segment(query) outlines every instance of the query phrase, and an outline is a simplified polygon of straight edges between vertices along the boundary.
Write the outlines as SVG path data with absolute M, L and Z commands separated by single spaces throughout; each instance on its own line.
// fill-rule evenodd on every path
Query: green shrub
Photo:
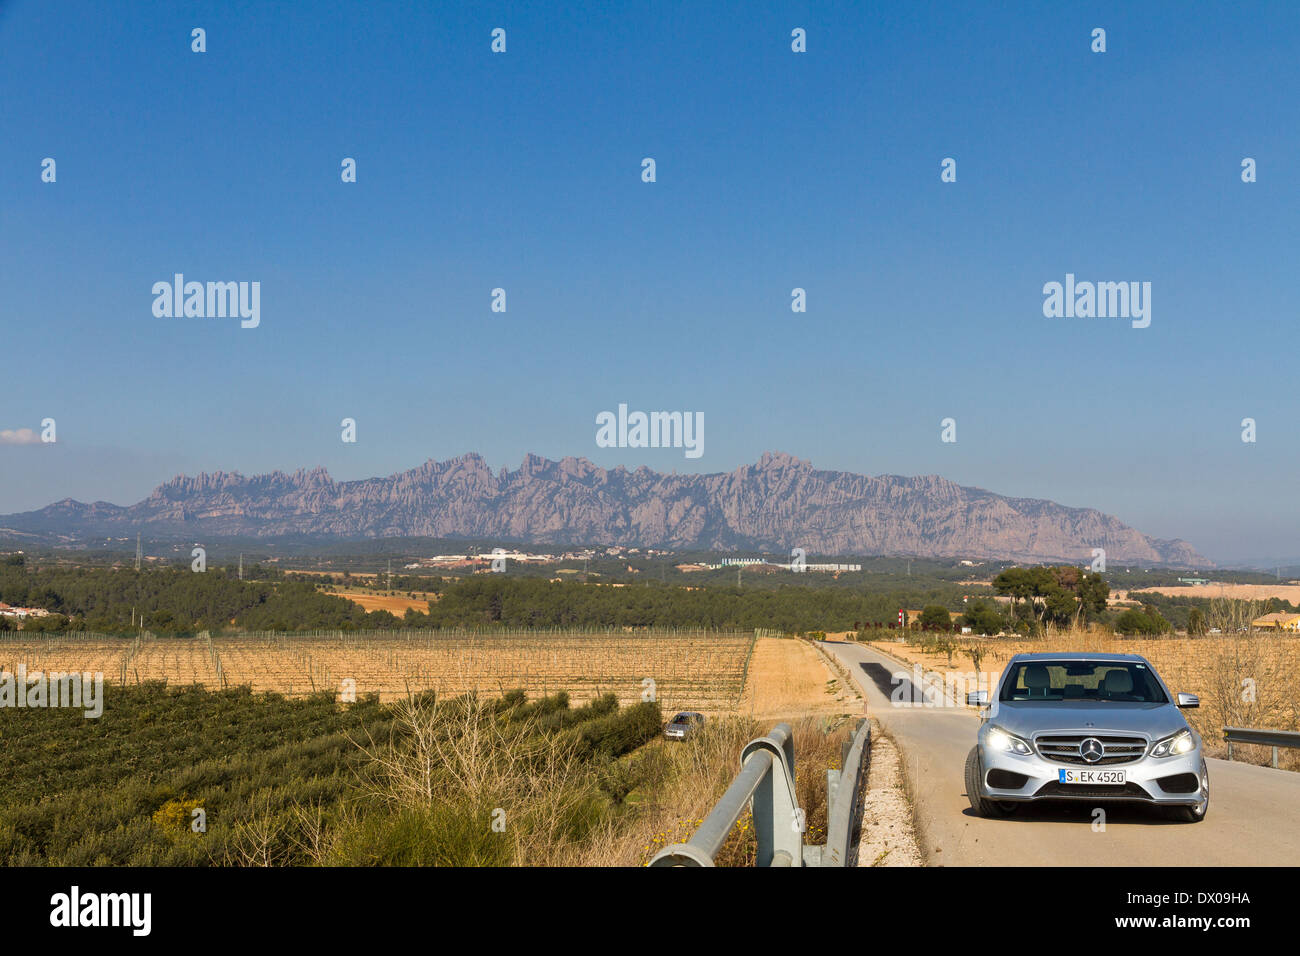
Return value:
M 329 865 L 368 866 L 507 866 L 511 863 L 511 842 L 506 832 L 495 832 L 492 828 L 492 809 L 473 809 L 452 804 L 441 804 L 424 810 L 410 809 L 366 815 L 340 833 L 326 860 Z
M 658 736 L 662 732 L 663 720 L 658 702 L 642 702 L 604 717 L 581 724 L 572 731 L 580 754 L 590 757 L 603 756 L 609 758 L 617 757 L 630 752 Z
M 580 708 L 570 710 L 556 711 L 546 714 L 537 722 L 537 730 L 544 732 L 552 732 L 577 725 L 601 717 L 615 713 L 619 708 L 617 696 L 611 692 L 597 698 Z

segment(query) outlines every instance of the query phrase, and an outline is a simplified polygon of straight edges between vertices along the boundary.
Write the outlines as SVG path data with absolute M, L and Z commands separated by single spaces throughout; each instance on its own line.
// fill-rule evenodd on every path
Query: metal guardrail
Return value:
M 714 858 L 745 809 L 752 800 L 754 829 L 757 841 L 756 865 L 761 866 L 849 866 L 856 856 L 863 779 L 869 756 L 870 727 L 865 718 L 856 727 L 852 740 L 843 744 L 841 770 L 827 770 L 827 841 L 825 845 L 804 845 L 805 813 L 798 805 L 794 776 L 795 760 L 792 731 L 788 723 L 777 724 L 766 736 L 749 742 L 741 752 L 741 769 L 718 802 L 687 843 L 667 847 L 652 858 L 649 866 L 714 866 Z
M 870 725 L 866 719 L 861 719 L 851 740 L 843 743 L 841 753 L 841 767 L 839 771 L 827 769 L 827 838 L 825 846 L 808 846 L 804 848 L 805 865 L 814 866 L 845 867 L 856 865 L 858 837 L 866 772 L 869 761 Z
M 1278 747 L 1300 748 L 1300 732 L 1292 731 L 1223 727 L 1223 738 L 1227 742 L 1228 760 L 1233 759 L 1233 742 L 1268 746 L 1272 747 L 1272 767 L 1276 769 L 1278 765 Z

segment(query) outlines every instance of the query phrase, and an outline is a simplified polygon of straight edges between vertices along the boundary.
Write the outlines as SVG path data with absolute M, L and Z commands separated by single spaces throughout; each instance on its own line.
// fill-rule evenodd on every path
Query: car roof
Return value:
M 1039 652 L 1018 654 L 1012 657 L 1008 664 L 1021 661 L 1077 661 L 1082 660 L 1115 661 L 1148 663 L 1145 658 L 1135 654 L 1123 654 L 1080 651 L 1082 652 Z

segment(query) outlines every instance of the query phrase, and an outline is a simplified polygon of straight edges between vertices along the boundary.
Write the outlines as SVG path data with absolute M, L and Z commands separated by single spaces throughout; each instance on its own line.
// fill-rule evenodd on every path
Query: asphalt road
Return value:
M 1008 818 L 984 819 L 971 811 L 963 782 L 964 764 L 980 723 L 974 709 L 946 707 L 899 708 L 877 684 L 888 673 L 911 670 L 877 651 L 852 643 L 826 642 L 823 646 L 846 666 L 864 693 L 869 710 L 898 744 L 915 807 L 919 841 L 927 864 L 971 866 L 1014 865 L 1295 866 L 1300 860 L 1300 774 L 1235 762 L 1209 759 L 1211 806 L 1205 819 L 1196 825 L 1168 821 L 1150 807 L 1107 804 L 1105 832 L 1092 829 L 1092 806 L 1087 803 L 1025 806 Z

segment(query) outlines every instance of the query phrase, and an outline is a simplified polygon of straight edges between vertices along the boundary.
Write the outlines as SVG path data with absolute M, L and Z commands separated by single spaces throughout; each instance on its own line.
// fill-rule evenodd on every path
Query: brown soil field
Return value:
M 386 610 L 401 618 L 407 609 L 413 609 L 422 613 L 428 611 L 428 602 L 436 600 L 437 595 L 417 591 L 414 599 L 408 597 L 408 592 L 400 592 L 395 595 L 379 594 L 351 589 L 338 589 L 325 592 L 334 596 L 342 597 L 360 606 L 369 613 L 378 610 Z
M 973 647 L 984 651 L 979 670 L 996 676 L 1014 653 L 1065 651 L 1135 653 L 1149 660 L 1173 692 L 1198 693 L 1201 707 L 1185 711 L 1188 720 L 1204 738 L 1208 754 L 1215 756 L 1227 755 L 1221 732 L 1224 726 L 1300 731 L 1300 637 L 1253 634 L 1137 639 L 1081 631 L 1060 633 L 1035 640 L 1015 638 L 961 638 L 949 664 L 947 654 L 926 649 L 918 643 L 871 642 L 874 647 L 904 661 L 944 675 L 971 674 L 974 670 L 968 650 Z M 1269 761 L 1268 748 L 1233 745 L 1236 757 L 1258 763 Z M 1282 750 L 1279 767 L 1300 770 L 1300 750 Z
M 1286 601 L 1294 605 L 1300 604 L 1300 583 L 1292 582 L 1280 582 L 1276 584 L 1261 585 L 1231 584 L 1187 585 L 1134 589 L 1128 592 L 1125 596 L 1139 595 L 1143 593 L 1158 593 L 1173 597 L 1224 598 L 1262 601 L 1275 597 Z M 1117 597 L 1126 592 L 1114 592 Z

